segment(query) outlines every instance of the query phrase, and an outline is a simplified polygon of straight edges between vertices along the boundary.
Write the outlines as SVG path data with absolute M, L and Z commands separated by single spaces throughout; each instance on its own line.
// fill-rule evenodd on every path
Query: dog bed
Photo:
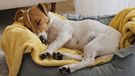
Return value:
M 95 67 L 89 68 L 84 68 L 73 73 L 68 75 L 69 76 L 135 76 L 135 71 L 134 73 L 135 65 L 135 44 L 133 45 L 128 47 L 120 50 L 120 52 L 116 53 L 112 61 L 109 62 L 105 64 L 99 65 Z M 19 72 L 18 76 L 66 76 L 62 74 L 61 74 L 58 69 L 58 67 L 46 67 L 40 66 L 34 63 L 31 58 L 29 54 L 25 54 L 23 60 L 22 67 L 21 65 L 21 70 Z M 115 15 L 109 16 L 103 16 L 89 17 L 85 17 L 80 15 L 76 15 L 70 14 L 71 15 L 64 14 L 68 19 L 75 20 L 92 19 L 97 20 L 105 24 L 108 24 L 114 16 Z
M 84 68 L 73 73 L 68 75 L 69 76 L 135 76 L 135 71 L 134 73 L 135 65 L 135 45 L 120 50 L 123 51 L 116 54 L 111 62 L 101 65 L 91 68 Z M 18 76 L 66 76 L 62 74 L 61 74 L 58 69 L 58 67 L 46 67 L 40 66 L 34 63 L 29 54 L 25 54 L 24 56 L 22 65 L 19 73 Z
M 29 58 L 29 55 L 28 56 L 26 55 L 26 57 L 27 59 L 25 59 L 25 56 L 24 56 L 24 60 L 22 64 L 21 69 L 19 73 L 19 75 L 24 75 L 24 76 L 27 76 L 28 75 L 28 76 L 31 76 L 31 72 L 32 72 L 32 74 L 34 74 L 34 75 L 32 75 L 32 76 L 34 76 L 34 75 L 40 75 L 41 76 L 41 75 L 46 75 L 46 74 L 50 76 L 52 73 L 49 73 L 47 74 L 47 72 L 41 73 L 40 71 L 38 71 L 34 73 L 32 71 L 30 72 L 30 69 L 32 70 L 34 70 L 34 65 L 32 67 L 27 67 L 30 68 L 29 71 L 28 71 L 28 69 L 25 67 L 25 64 L 29 64 L 27 62 L 29 62 L 31 60 L 31 58 Z M 130 53 L 128 52 L 128 53 L 123 53 L 121 54 L 121 53 L 117 53 L 116 56 L 115 55 L 116 59 L 119 59 L 119 57 L 122 57 L 125 58 L 125 56 L 123 56 L 125 54 L 127 56 L 127 55 L 131 55 L 134 52 L 131 50 L 132 52 L 131 52 Z M 91 17 L 92 18 L 100 21 L 101 20 L 102 21 L 102 19 L 106 18 L 106 17 L 100 17 L 100 16 L 97 16 L 97 17 Z M 48 70 L 49 68 L 54 68 L 55 71 L 55 67 L 41 67 L 41 66 L 36 67 L 35 69 L 38 69 L 38 68 L 44 68 L 44 69 Z M 99 75 L 100 75 L 100 72 L 102 73 L 101 71 L 103 71 L 106 72 L 106 70 L 105 69 L 102 69 L 99 71 Z M 27 70 L 26 73 L 24 72 L 21 73 L 21 71 L 24 71 L 22 70 L 24 68 L 24 70 Z M 78 18 L 86 19 L 81 17 L 78 17 Z M 116 68 L 116 69 L 120 69 L 121 70 L 120 68 Z M 92 76 L 94 73 L 91 73 Z M 32 63 L 34 64 L 33 62 L 31 62 L 31 65 Z M 17 27 L 20 27 L 20 26 L 17 26 Z M 15 30 L 11 32 L 14 32 Z M 114 58 L 114 61 L 115 61 L 115 58 Z M 25 60 L 26 60 L 26 63 L 25 63 Z M 112 65 L 110 61 L 110 64 Z M 110 74 L 107 74 L 107 76 Z M 115 68 L 113 67 L 114 70 Z M 109 22 L 108 19 L 107 20 Z M 29 59 L 28 61 L 27 59 Z M 104 64 L 105 66 L 106 64 Z M 29 72 L 28 74 L 27 72 Z M 108 71 L 107 73 L 109 73 Z M 8 28 L 11 29 L 11 28 Z M 96 71 L 93 71 L 96 72 Z M 24 74 L 27 74 L 27 75 Z M 26 29 L 24 28 L 24 29 Z M 75 16 L 76 17 L 76 16 Z M 111 16 L 112 17 L 112 16 Z M 108 17 L 107 17 L 108 18 Z M 103 20 L 104 21 L 104 20 Z M 29 49 L 28 49 L 29 50 Z M 129 50 L 128 50 L 129 51 Z M 113 62 L 113 61 L 112 62 Z M 35 65 L 36 66 L 36 65 Z M 32 67 L 33 67 L 33 68 Z M 57 68 L 57 67 L 56 67 Z M 89 68 L 90 69 L 90 68 Z M 108 69 L 108 68 L 107 68 Z M 92 70 L 92 69 L 91 69 Z M 83 73 L 82 73 L 83 74 Z M 97 73 L 98 74 L 98 73 Z M 71 74 L 72 75 L 72 74 Z M 106 74 L 105 75 L 106 75 Z

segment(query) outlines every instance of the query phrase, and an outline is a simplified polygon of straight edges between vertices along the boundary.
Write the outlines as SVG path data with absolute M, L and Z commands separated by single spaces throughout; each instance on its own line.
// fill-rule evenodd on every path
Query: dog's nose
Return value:
M 46 40 L 44 35 L 41 35 L 39 38 L 44 45 L 47 41 L 48 40 Z

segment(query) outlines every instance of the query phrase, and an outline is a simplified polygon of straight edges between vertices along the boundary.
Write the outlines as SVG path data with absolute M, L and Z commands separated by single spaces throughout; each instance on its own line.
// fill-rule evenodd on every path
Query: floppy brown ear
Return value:
M 30 12 L 29 14 L 30 11 L 26 10 L 28 11 L 25 11 L 24 15 L 23 13 L 23 20 L 24 26 L 31 30 L 33 33 L 36 33 L 36 31 L 33 24 L 32 23 L 30 16 Z
M 41 3 L 39 4 L 38 5 L 39 9 L 46 15 L 48 15 L 48 13 L 51 9 L 51 4 L 49 3 Z
M 25 11 L 23 10 L 18 10 L 15 15 L 14 20 L 17 21 L 18 21 L 19 18 L 22 17 Z

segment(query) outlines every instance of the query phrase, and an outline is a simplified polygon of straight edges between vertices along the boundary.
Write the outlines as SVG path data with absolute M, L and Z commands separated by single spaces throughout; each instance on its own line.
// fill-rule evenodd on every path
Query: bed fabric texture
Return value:
M 134 45 L 132 46 L 131 46 L 127 48 L 121 49 L 121 52 L 117 53 L 119 54 L 116 54 L 114 58 L 111 62 L 101 65 L 91 68 L 84 68 L 73 73 L 68 75 L 69 76 L 135 76 L 135 71 L 134 73 L 135 65 L 135 45 Z M 29 54 L 25 54 L 27 55 L 24 55 L 24 57 L 21 69 L 18 76 L 66 76 L 62 74 L 61 74 L 58 69 L 58 67 L 42 67 L 35 64 L 30 57 Z
M 135 72 L 133 72 L 135 68 L 135 60 L 134 62 L 135 56 L 134 52 L 135 47 L 134 45 L 128 48 L 122 49 L 122 52 L 117 53 L 114 59 L 109 63 L 102 65 L 96 66 L 98 67 L 89 68 L 85 68 L 74 73 L 69 75 L 70 76 L 78 75 L 79 76 L 83 76 L 81 75 L 88 76 L 88 75 L 95 76 L 135 76 Z M 58 67 L 42 67 L 35 64 L 32 60 L 29 54 L 25 54 L 27 55 L 24 55 L 23 62 L 18 76 L 55 76 L 53 75 L 58 76 L 65 76 L 61 74 L 60 73 L 57 68 Z M 80 15 L 70 14 L 63 14 L 63 16 L 64 16 L 71 20 L 77 20 L 90 19 L 94 19 L 99 21 L 105 24 L 108 24 L 110 21 L 114 16 L 115 15 L 109 16 L 103 16 L 89 17 L 85 17 Z M 7 72 L 7 67 L 5 63 L 6 63 L 5 61 L 4 54 L 2 53 L 0 53 L 0 75 L 2 76 L 6 76 L 8 71 Z

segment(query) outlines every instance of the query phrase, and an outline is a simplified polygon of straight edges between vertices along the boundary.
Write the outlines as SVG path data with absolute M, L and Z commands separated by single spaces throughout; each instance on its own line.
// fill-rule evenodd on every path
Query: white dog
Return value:
M 49 5 L 47 4 L 40 4 L 37 6 L 35 6 L 31 8 L 26 11 L 22 10 L 18 11 L 16 15 L 16 19 L 17 19 L 22 15 L 26 18 L 24 21 L 25 25 L 33 25 L 35 30 L 31 29 L 31 31 L 32 31 L 38 35 L 42 42 L 47 42 L 49 45 L 47 49 L 40 57 L 43 58 L 47 58 L 51 56 L 55 59 L 61 60 L 63 57 L 67 57 L 75 59 L 81 60 L 81 62 L 74 64 L 66 65 L 59 68 L 59 70 L 63 73 L 71 73 L 75 71 L 85 67 L 90 66 L 94 63 L 95 57 L 102 55 L 105 55 L 112 54 L 117 51 L 119 47 L 119 43 L 121 38 L 121 33 L 120 33 L 111 27 L 105 25 L 97 21 L 93 20 L 72 21 L 66 19 L 62 19 L 59 17 L 50 12 L 49 11 Z M 83 52 L 83 56 L 79 56 L 55 51 L 62 47 L 67 47 L 65 48 L 75 49 L 79 50 Z

